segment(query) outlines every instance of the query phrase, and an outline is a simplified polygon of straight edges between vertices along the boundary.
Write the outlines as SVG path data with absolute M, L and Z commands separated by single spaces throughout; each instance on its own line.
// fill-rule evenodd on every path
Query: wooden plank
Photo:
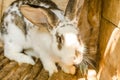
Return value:
M 1 19 L 2 11 L 2 1 L 4 0 L 0 0 L 0 21 L 1 23 Z
M 115 26 L 106 20 L 104 19 L 102 19 L 101 22 L 100 32 L 99 41 L 99 51 L 101 54 L 100 70 L 98 76 L 99 76 L 99 80 L 111 80 L 113 77 L 113 75 L 115 79 L 116 78 L 118 80 L 120 80 L 120 63 L 119 65 L 120 59 L 120 53 L 119 55 L 120 51 L 119 49 L 120 45 L 120 29 Z
M 2 14 L 6 9 L 6 7 L 7 9 L 9 5 L 14 1 L 16 0 L 3 0 L 3 7 Z
M 120 9 L 119 11 L 120 5 L 120 0 L 108 0 L 110 1 L 106 0 L 103 0 L 103 5 L 102 3 L 103 7 L 102 5 L 103 10 L 103 14 L 102 12 L 103 17 L 104 17 L 116 25 L 118 25 L 120 21 Z
M 68 0 L 51 0 L 56 3 L 61 10 L 65 10 L 66 6 L 68 2 Z
M 16 65 L 16 63 L 14 62 L 12 62 L 4 66 L 2 70 L 0 72 L 0 80 L 1 80 L 13 69 Z

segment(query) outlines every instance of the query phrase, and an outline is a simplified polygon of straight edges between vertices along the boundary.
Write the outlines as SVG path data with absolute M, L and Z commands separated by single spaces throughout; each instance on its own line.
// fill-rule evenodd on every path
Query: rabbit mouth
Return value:
M 77 58 L 73 61 L 74 63 L 74 65 L 78 65 L 82 62 L 83 58 L 82 56 Z

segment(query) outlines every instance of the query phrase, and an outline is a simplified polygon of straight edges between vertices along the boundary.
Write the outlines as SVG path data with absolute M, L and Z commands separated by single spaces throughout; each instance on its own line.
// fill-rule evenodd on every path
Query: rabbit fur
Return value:
M 84 46 L 81 46 L 79 40 L 78 36 L 79 34 L 79 30 L 77 27 L 77 25 L 73 24 L 76 22 L 73 20 L 69 20 L 65 15 L 64 17 L 64 12 L 58 8 L 56 4 L 49 0 L 16 0 L 18 1 L 14 1 L 4 13 L 2 19 L 2 25 L 0 30 L 1 32 L 2 40 L 4 44 L 4 55 L 11 60 L 15 60 L 16 61 L 20 64 L 22 63 L 26 63 L 34 65 L 36 63 L 35 62 L 32 57 L 33 56 L 40 59 L 42 63 L 44 68 L 48 71 L 50 76 L 54 73 L 59 71 L 58 70 L 56 64 L 57 63 L 65 73 L 74 74 L 75 72 L 75 65 L 79 64 L 82 61 L 84 52 L 85 50 Z M 24 49 L 24 54 L 23 52 Z

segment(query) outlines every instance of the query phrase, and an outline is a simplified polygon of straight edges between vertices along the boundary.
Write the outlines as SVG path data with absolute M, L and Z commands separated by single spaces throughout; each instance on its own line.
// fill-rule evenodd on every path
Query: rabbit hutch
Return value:
M 120 63 L 119 65 L 120 59 L 120 50 L 119 52 L 120 44 L 120 29 L 119 31 L 120 23 L 120 9 L 119 11 L 120 5 L 120 0 L 75 0 L 71 0 L 71 6 L 72 4 L 73 6 L 72 2 L 77 2 L 75 1 L 83 2 L 82 6 L 79 12 L 80 12 L 78 23 L 77 22 L 80 32 L 81 40 L 84 45 L 86 45 L 86 46 L 88 50 L 86 54 L 89 54 L 91 60 L 92 57 L 93 58 L 91 62 L 90 60 L 90 64 L 89 64 L 89 60 L 88 59 L 88 63 L 84 64 L 80 64 L 83 65 L 77 68 L 79 69 L 76 69 L 76 73 L 73 75 L 65 73 L 58 67 L 58 72 L 49 77 L 49 76 L 48 72 L 44 69 L 42 64 L 40 60 L 35 58 L 35 65 L 32 65 L 24 63 L 19 65 L 16 61 L 12 60 L 9 59 L 4 56 L 4 51 L 3 46 L 4 46 L 1 42 L 0 47 L 0 80 L 120 80 Z M 2 19 L 2 17 L 3 13 L 14 0 L 0 0 L 0 19 Z M 65 12 L 65 10 L 69 0 L 51 0 L 55 3 L 56 3 L 59 8 Z M 70 13 L 74 13 L 74 10 L 70 10 L 73 11 Z M 73 7 L 72 9 L 77 8 L 72 6 Z M 0 23 L 0 28 L 1 26 L 1 21 Z M 47 0 L 43 0 L 45 1 Z

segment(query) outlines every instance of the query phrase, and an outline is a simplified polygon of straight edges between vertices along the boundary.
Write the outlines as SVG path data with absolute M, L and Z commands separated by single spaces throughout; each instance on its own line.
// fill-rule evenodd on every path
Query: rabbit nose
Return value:
M 76 49 L 75 56 L 78 57 L 80 56 L 80 54 Z
M 74 65 L 77 65 L 81 63 L 83 59 L 83 55 L 81 54 L 79 53 L 81 52 L 76 51 L 75 54 L 74 61 Z

